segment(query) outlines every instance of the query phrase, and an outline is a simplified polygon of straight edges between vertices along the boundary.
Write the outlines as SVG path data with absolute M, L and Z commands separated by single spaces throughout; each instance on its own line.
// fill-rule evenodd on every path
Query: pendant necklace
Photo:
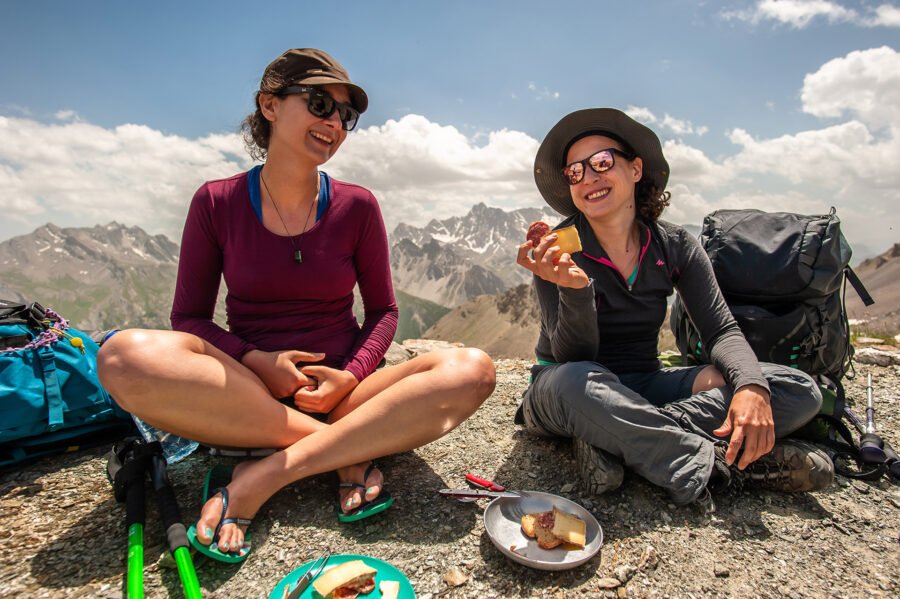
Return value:
M 296 264 L 302 264 L 302 252 L 294 242 L 294 237 L 288 229 L 286 223 L 281 215 L 274 198 L 268 186 L 264 176 L 261 174 L 260 178 L 269 196 L 287 235 L 293 249 L 293 258 Z M 316 197 L 311 203 L 310 208 L 304 223 L 303 229 L 298 235 L 298 243 L 300 242 L 304 233 L 306 232 L 313 207 L 317 204 L 319 191 L 318 178 L 317 179 L 317 188 Z

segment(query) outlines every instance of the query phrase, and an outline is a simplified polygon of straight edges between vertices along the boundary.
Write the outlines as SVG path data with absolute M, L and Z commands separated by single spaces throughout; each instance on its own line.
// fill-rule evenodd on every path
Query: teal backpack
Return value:
M 0 300 L 0 468 L 7 469 L 39 457 L 109 442 L 123 437 L 133 430 L 130 417 L 113 402 L 98 380 L 96 369 L 97 343 L 86 334 L 71 327 L 59 314 L 36 303 L 26 304 Z

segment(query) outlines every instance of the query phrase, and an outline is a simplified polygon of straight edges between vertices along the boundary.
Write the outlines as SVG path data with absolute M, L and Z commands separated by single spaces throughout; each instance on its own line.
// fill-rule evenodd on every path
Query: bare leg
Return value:
M 692 388 L 692 393 L 695 394 L 702 391 L 706 391 L 724 386 L 726 383 L 723 376 L 715 366 L 710 365 L 702 369 L 695 378 Z
M 426 354 L 408 362 L 376 372 L 364 380 L 335 410 L 340 419 L 320 430 L 304 437 L 286 449 L 242 468 L 228 486 L 230 500 L 227 517 L 252 517 L 269 498 L 287 484 L 306 477 L 352 465 L 360 465 L 375 458 L 419 447 L 446 434 L 472 414 L 493 391 L 495 381 L 493 364 L 488 356 L 479 350 L 460 349 Z M 203 507 L 197 526 L 200 541 L 210 542 L 204 532 L 217 526 L 221 511 L 221 499 L 215 496 Z M 235 547 L 241 547 L 243 532 L 236 525 L 222 527 L 219 539 Z
M 275 400 L 260 379 L 250 370 L 202 339 L 186 333 L 166 331 L 128 330 L 116 334 L 105 343 L 98 356 L 98 372 L 103 385 L 123 408 L 158 428 L 211 445 L 241 447 L 287 447 L 302 437 L 329 426 Z

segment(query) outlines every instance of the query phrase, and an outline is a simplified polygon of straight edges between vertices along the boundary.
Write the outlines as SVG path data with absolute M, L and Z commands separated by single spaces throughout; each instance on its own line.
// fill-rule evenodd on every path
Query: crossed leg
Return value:
M 223 446 L 285 448 L 266 458 L 237 468 L 228 489 L 230 496 L 227 517 L 251 518 L 270 497 L 290 482 L 336 469 L 343 480 L 360 480 L 370 459 L 413 449 L 445 435 L 471 415 L 493 391 L 496 376 L 490 356 L 476 349 L 458 349 L 432 352 L 396 366 L 385 368 L 364 379 L 335 409 L 329 425 L 277 402 L 251 371 L 205 341 L 185 333 L 134 330 L 117 334 L 105 344 L 98 357 L 98 370 L 103 384 L 121 406 L 157 427 L 207 444 Z M 205 504 L 196 528 L 201 541 L 210 542 L 206 530 L 214 530 L 221 513 L 221 498 L 216 496 Z M 220 534 L 220 546 L 241 547 L 244 533 L 238 526 L 225 525 Z M 373 474 L 373 486 L 380 490 L 381 480 Z

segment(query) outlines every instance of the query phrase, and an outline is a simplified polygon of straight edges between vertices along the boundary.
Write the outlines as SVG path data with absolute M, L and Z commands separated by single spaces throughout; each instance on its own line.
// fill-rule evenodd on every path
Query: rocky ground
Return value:
M 280 578 L 323 551 L 369 555 L 389 562 L 407 574 L 419 598 L 454 597 L 900 597 L 900 487 L 887 482 L 863 483 L 840 478 L 824 492 L 791 496 L 753 491 L 718 499 L 716 512 L 708 515 L 693 507 L 675 508 L 661 492 L 631 475 L 619 491 L 603 496 L 584 496 L 577 483 L 569 442 L 536 439 L 512 424 L 513 413 L 528 378 L 527 361 L 497 361 L 498 381 L 495 393 L 475 416 L 443 439 L 418 450 L 383 460 L 383 468 L 396 502 L 384 515 L 351 525 L 339 524 L 333 512 L 334 482 L 328 475 L 299 482 L 278 493 L 256 517 L 252 531 L 255 549 L 243 565 L 226 565 L 194 557 L 205 597 L 267 597 Z M 0 477 L 0 597 L 118 597 L 123 595 L 126 552 L 123 506 L 115 502 L 105 475 L 104 451 L 98 449 L 41 461 Z M 437 497 L 438 488 L 463 486 L 466 472 L 478 473 L 513 488 L 540 490 L 562 495 L 588 508 L 602 525 L 606 540 L 598 555 L 578 568 L 562 572 L 535 571 L 507 560 L 492 544 L 481 521 L 485 502 L 464 504 Z M 881 433 L 900 449 L 900 366 L 858 365 L 856 378 L 848 383 L 848 393 L 858 412 L 864 411 L 866 373 L 872 372 Z M 182 597 L 179 579 L 164 552 L 164 535 L 153 507 L 148 511 L 144 572 L 147 597 Z M 169 469 L 186 520 L 198 515 L 203 474 L 214 461 L 203 451 Z

